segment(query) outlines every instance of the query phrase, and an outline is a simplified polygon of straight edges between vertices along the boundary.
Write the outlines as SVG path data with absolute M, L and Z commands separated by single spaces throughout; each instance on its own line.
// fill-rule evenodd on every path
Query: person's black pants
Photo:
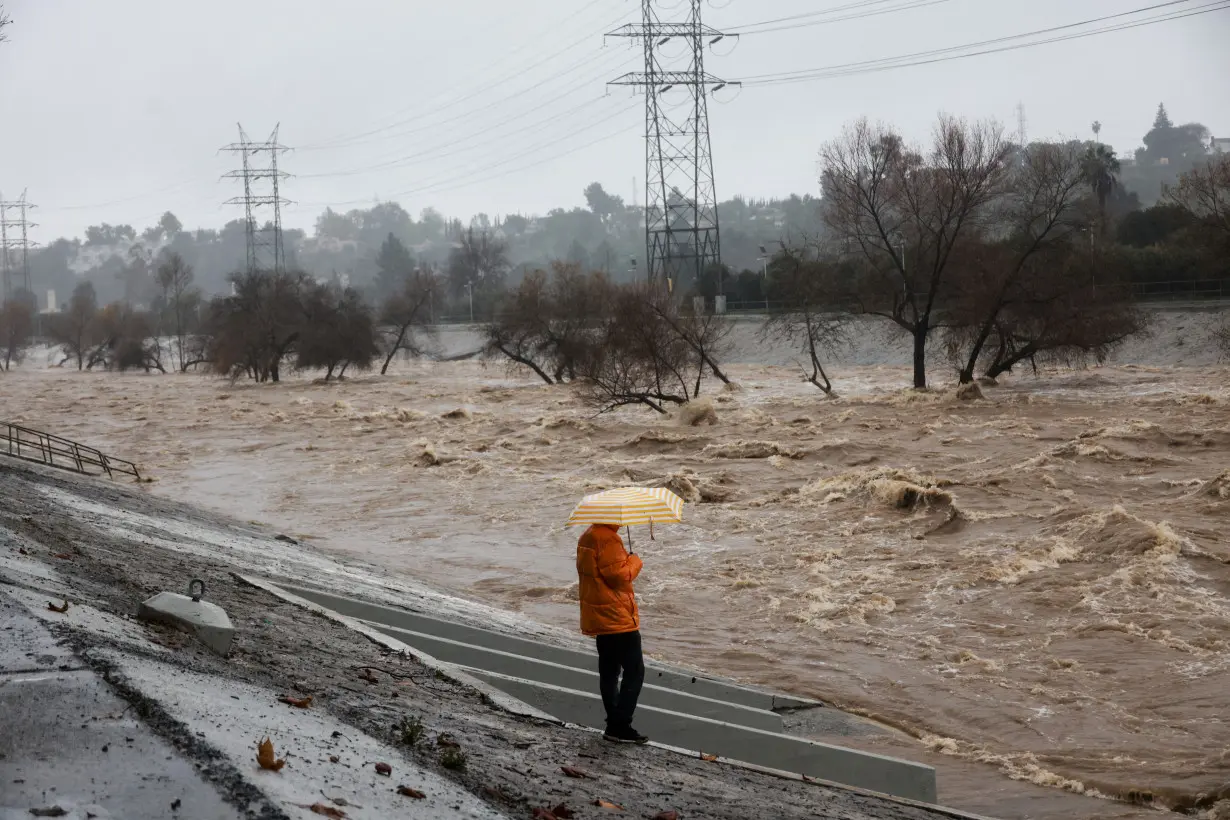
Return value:
M 598 636 L 596 639 L 600 680 L 600 690 L 607 717 L 607 729 L 612 730 L 630 727 L 644 680 L 644 666 L 640 631 L 626 633 Z

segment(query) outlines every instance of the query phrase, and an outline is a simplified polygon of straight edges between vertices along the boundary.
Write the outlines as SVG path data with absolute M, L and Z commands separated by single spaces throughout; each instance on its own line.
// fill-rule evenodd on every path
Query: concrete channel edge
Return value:
M 598 734 L 600 730 L 559 719 L 502 691 L 453 664 L 441 661 L 376 629 L 363 620 L 342 614 L 286 590 L 277 584 L 254 576 L 230 573 L 236 581 L 267 592 L 282 600 L 336 622 L 391 650 L 406 654 L 457 683 L 480 693 L 498 708 L 512 714 L 531 718 L 570 729 Z M 823 787 L 866 796 L 904 806 L 926 809 L 941 816 L 964 820 L 998 820 L 993 817 L 828 780 L 720 756 L 718 763 L 743 770 L 789 780 L 813 783 Z M 688 757 L 694 757 L 697 751 L 652 741 L 653 747 Z

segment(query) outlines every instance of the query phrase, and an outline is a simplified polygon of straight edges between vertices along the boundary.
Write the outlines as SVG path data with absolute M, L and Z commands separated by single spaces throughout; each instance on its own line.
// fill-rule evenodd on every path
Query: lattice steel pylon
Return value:
M 642 23 L 624 26 L 607 36 L 634 38 L 643 43 L 646 70 L 623 75 L 609 84 L 644 87 L 646 96 L 646 239 L 649 282 L 674 288 L 681 278 L 688 284 L 699 284 L 709 266 L 721 264 L 719 221 L 708 116 L 708 96 L 715 90 L 740 83 L 724 81 L 704 71 L 704 50 L 727 35 L 703 24 L 701 14 L 702 0 L 688 0 L 689 14 L 684 22 L 662 22 L 652 0 L 642 0 Z M 685 42 L 685 51 L 675 59 L 663 55 L 661 48 L 673 40 Z M 674 90 L 690 96 L 676 106 L 670 104 L 665 95 Z
M 38 244 L 29 240 L 28 228 L 37 227 L 37 223 L 29 222 L 28 211 L 36 207 L 27 200 L 27 192 L 23 191 L 19 199 L 7 201 L 0 194 L 0 277 L 3 287 L 3 300 L 6 301 L 13 297 L 14 281 L 13 249 L 20 250 L 20 263 L 21 287 L 28 293 L 32 294 L 29 263 L 29 248 Z M 16 209 L 20 215 L 15 219 L 9 217 L 9 211 Z M 14 229 L 14 235 L 10 239 L 10 229 Z
M 280 182 L 291 175 L 278 168 L 278 154 L 291 150 L 278 142 L 279 124 L 265 142 L 255 142 L 249 139 L 242 126 L 238 125 L 240 141 L 226 146 L 220 150 L 240 154 L 242 168 L 223 175 L 223 179 L 242 179 L 244 188 L 243 196 L 229 199 L 224 204 L 245 206 L 247 259 L 246 264 L 248 274 L 263 270 L 279 273 L 285 270 L 285 257 L 280 207 L 291 202 L 281 197 Z M 262 207 L 272 207 L 272 220 L 262 227 L 257 224 L 257 212 Z M 263 153 L 269 154 L 269 165 L 261 167 L 254 166 L 254 161 Z M 269 193 L 260 193 L 265 188 Z

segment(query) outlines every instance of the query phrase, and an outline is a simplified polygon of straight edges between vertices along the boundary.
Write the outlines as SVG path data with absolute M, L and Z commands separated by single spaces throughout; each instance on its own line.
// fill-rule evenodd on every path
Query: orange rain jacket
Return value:
M 582 632 L 588 636 L 620 634 L 639 630 L 639 615 L 632 584 L 644 565 L 639 557 L 626 551 L 616 525 L 594 524 L 580 538 L 577 550 L 577 564 Z

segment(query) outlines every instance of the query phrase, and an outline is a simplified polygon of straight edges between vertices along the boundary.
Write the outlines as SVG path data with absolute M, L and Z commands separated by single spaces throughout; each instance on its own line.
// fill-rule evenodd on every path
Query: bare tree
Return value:
M 1022 150 L 1001 197 L 993 204 L 993 222 L 987 225 L 983 239 L 965 243 L 951 258 L 955 288 L 948 309 L 948 338 L 950 353 L 961 360 L 959 375 L 961 383 L 972 383 L 979 362 L 1003 312 L 1016 304 L 1025 311 L 1037 298 L 1036 279 L 1069 257 L 1074 236 L 1082 229 L 1091 230 L 1085 211 L 1085 158 L 1076 144 L 1036 143 Z
M 1230 239 L 1230 155 L 1224 155 L 1211 160 L 1205 165 L 1194 169 L 1182 175 L 1178 184 L 1169 190 L 1167 198 L 1193 215 L 1209 228 L 1219 233 L 1223 239 Z
M 6 12 L 3 6 L 0 6 L 0 43 L 6 42 L 8 38 L 5 29 L 13 22 Z
M 1061 259 L 1051 259 L 1037 266 L 1032 275 L 1022 281 L 1019 295 L 998 314 L 992 335 L 982 360 L 987 378 L 997 378 L 1025 361 L 1035 368 L 1041 363 L 1075 366 L 1094 361 L 1100 364 L 1126 339 L 1145 330 L 1147 326 L 1146 315 L 1132 304 L 1130 290 L 1118 272 L 1100 265 L 1097 285 L 1092 281 L 1093 261 L 1087 252 L 1074 252 Z
M 808 359 L 811 372 L 804 368 L 804 378 L 829 396 L 833 391 L 832 385 L 822 360 L 847 343 L 848 314 L 838 298 L 836 268 L 838 263 L 822 255 L 821 248 L 805 243 L 798 247 L 791 247 L 783 243 L 773 262 L 776 299 L 780 307 L 772 313 L 760 332 L 761 339 L 799 346 Z
M 0 306 L 0 370 L 6 371 L 21 362 L 32 339 L 33 329 L 33 312 L 26 302 L 16 299 L 10 299 Z
M 175 364 L 181 372 L 186 371 L 195 361 L 191 362 L 187 342 L 188 334 L 195 329 L 200 303 L 200 291 L 193 287 L 194 269 L 177 252 L 164 253 L 156 270 L 155 279 L 161 291 L 162 306 L 167 314 L 169 329 L 173 337 L 173 350 L 176 360 Z
M 48 333 L 53 342 L 60 346 L 63 356 L 60 365 L 75 359 L 79 370 L 84 369 L 89 350 L 92 345 L 98 311 L 97 299 L 93 285 L 88 282 L 81 282 L 75 288 L 65 311 L 52 317 L 49 324 Z
M 383 328 L 385 359 L 380 373 L 385 375 L 398 351 L 404 351 L 413 356 L 420 356 L 425 352 L 419 337 L 429 338 L 435 335 L 432 312 L 434 304 L 441 299 L 441 291 L 438 279 L 431 272 L 416 270 L 403 279 L 399 288 L 383 304 L 380 315 L 380 322 Z
M 339 379 L 343 378 L 348 367 L 363 371 L 369 370 L 380 352 L 376 342 L 376 330 L 371 311 L 355 289 L 320 284 L 307 285 L 302 295 L 303 313 L 296 348 L 296 367 L 301 370 L 326 369 L 326 383 L 336 374 Z
M 527 275 L 520 285 L 502 303 L 499 315 L 485 327 L 485 355 L 505 357 L 512 364 L 527 367 L 549 385 L 574 380 L 596 337 L 613 291 L 605 276 L 599 273 L 584 274 L 576 263 L 554 262 L 550 273 L 537 271 Z
M 493 294 L 502 289 L 505 277 L 510 267 L 505 244 L 486 231 L 477 232 L 471 227 L 460 235 L 458 242 L 450 253 L 448 274 L 451 292 L 456 298 L 469 294 L 472 299 L 475 294 Z
M 88 354 L 86 364 L 87 369 L 99 367 L 109 370 L 125 371 L 136 369 L 165 372 L 161 359 L 161 350 L 154 323 L 148 313 L 138 311 L 126 304 L 118 303 L 106 306 L 98 313 L 93 330 L 95 341 Z
M 622 406 L 643 405 L 665 414 L 667 404 L 683 404 L 699 394 L 699 385 L 705 371 L 705 364 L 696 353 L 653 307 L 655 298 L 644 284 L 619 287 L 611 301 L 609 317 L 582 370 L 583 398 L 602 413 Z M 693 376 L 699 373 L 694 390 Z
M 310 282 L 305 273 L 256 271 L 231 276 L 235 295 L 216 299 L 211 303 L 205 328 L 210 366 L 218 373 L 236 379 L 245 374 L 259 382 L 279 382 L 282 364 L 293 352 L 303 326 L 303 296 Z
M 679 302 L 669 293 L 661 289 L 649 289 L 641 293 L 652 313 L 674 333 L 693 351 L 699 361 L 694 393 L 699 394 L 702 375 L 701 370 L 708 368 L 712 375 L 724 384 L 731 384 L 730 380 L 721 369 L 718 360 L 729 352 L 729 339 L 734 327 L 731 320 L 723 315 L 689 312 L 681 311 Z
M 859 310 L 888 318 L 912 336 L 913 344 L 914 386 L 926 387 L 926 349 L 932 332 L 942 328 L 943 303 L 950 289 L 953 257 L 960 245 L 981 229 L 990 206 L 1003 191 L 1011 148 L 998 124 L 972 123 L 941 116 L 926 154 L 908 148 L 897 133 L 862 119 L 847 128 L 841 137 L 825 146 L 821 153 L 821 180 L 826 202 L 824 218 L 838 241 L 861 259 L 864 268 L 854 294 Z

